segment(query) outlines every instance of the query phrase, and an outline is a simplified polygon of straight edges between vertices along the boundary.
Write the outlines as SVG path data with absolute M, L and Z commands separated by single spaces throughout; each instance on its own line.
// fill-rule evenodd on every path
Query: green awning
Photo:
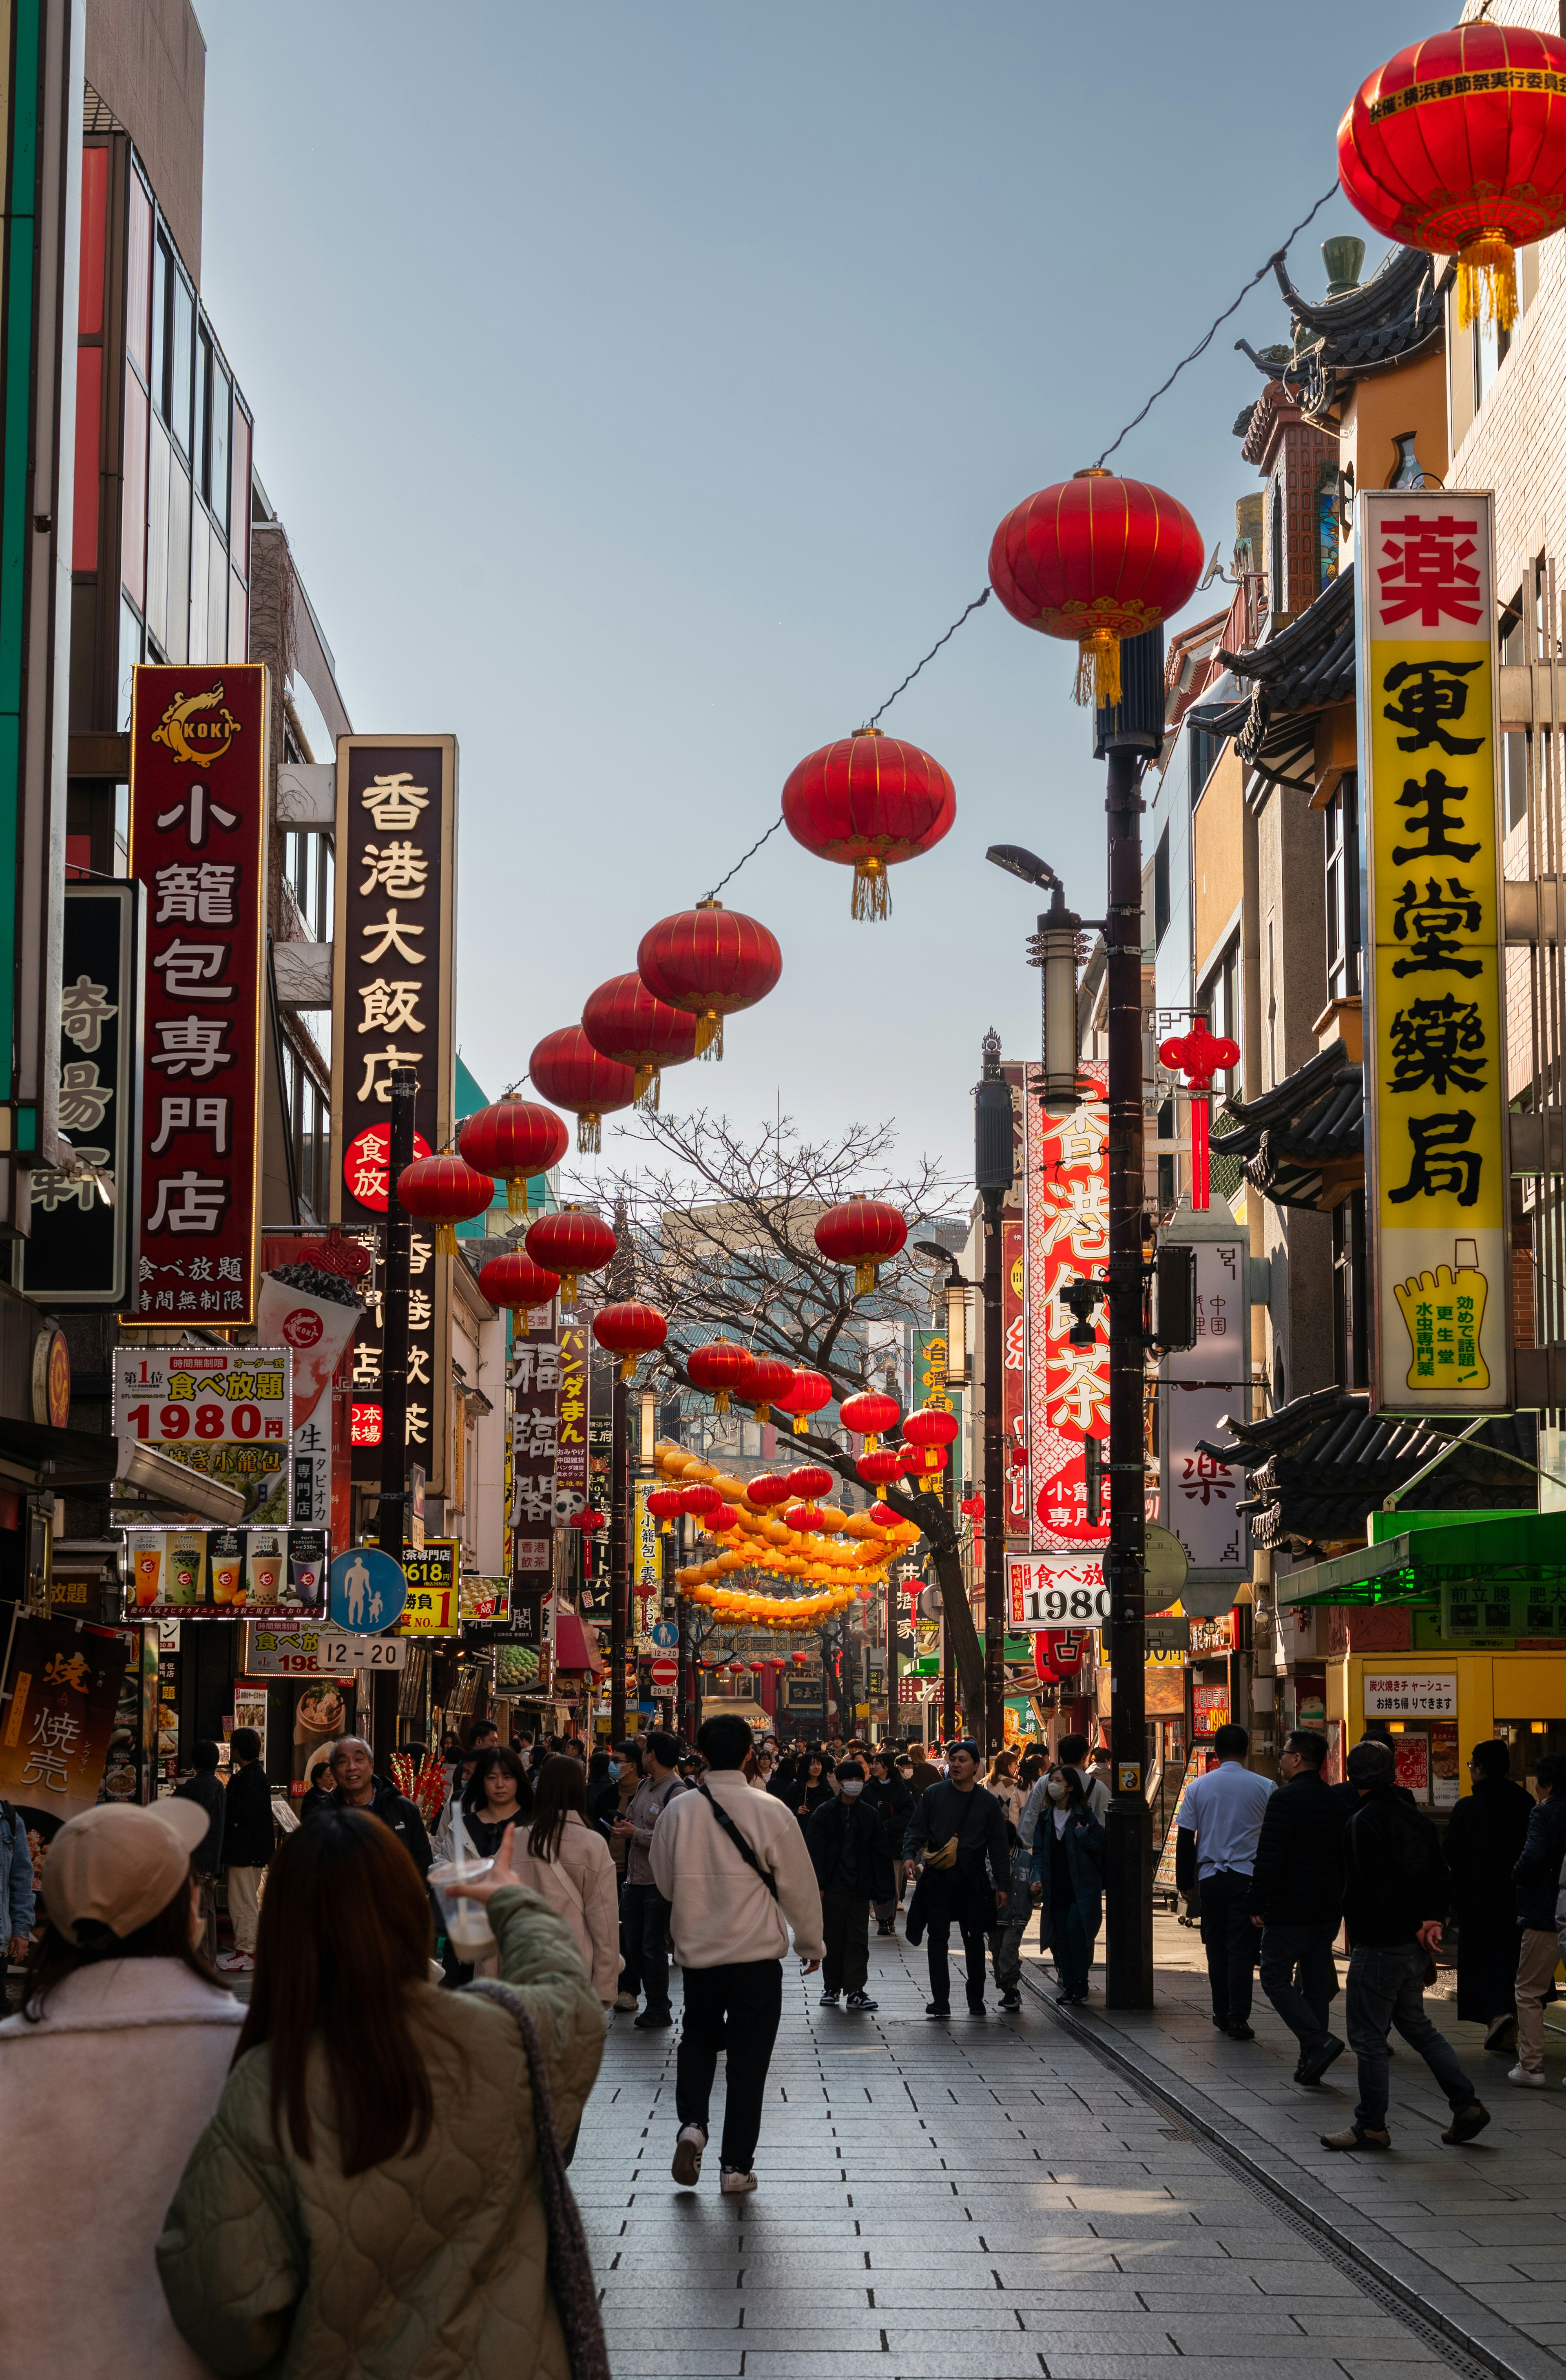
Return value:
M 1489 1587 L 1566 1586 L 1566 1512 L 1433 1514 L 1414 1524 L 1414 1516 L 1376 1515 L 1383 1527 L 1396 1529 L 1401 1517 L 1414 1524 L 1375 1544 L 1279 1578 L 1275 1595 L 1277 1605 L 1439 1605 L 1443 1588 L 1482 1584 Z

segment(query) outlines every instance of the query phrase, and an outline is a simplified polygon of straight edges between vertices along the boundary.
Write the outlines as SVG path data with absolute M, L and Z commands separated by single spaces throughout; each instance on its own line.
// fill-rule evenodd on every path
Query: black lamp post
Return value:
M 983 1042 L 983 1075 L 975 1094 L 976 1183 L 983 1206 L 984 1486 L 985 1733 L 987 1754 L 993 1759 L 1003 1743 L 1005 1593 L 1004 1557 L 1004 1451 L 1002 1207 L 1014 1184 L 1014 1123 L 1011 1093 L 1000 1072 L 1001 1042 L 992 1028 Z

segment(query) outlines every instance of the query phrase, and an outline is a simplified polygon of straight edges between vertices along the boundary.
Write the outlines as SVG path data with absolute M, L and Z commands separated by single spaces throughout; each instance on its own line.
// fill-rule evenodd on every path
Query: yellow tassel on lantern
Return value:
M 714 1410 L 717 1415 L 727 1415 L 730 1409 L 730 1395 L 727 1388 L 721 1388 L 714 1396 Z
M 435 1235 L 434 1249 L 437 1256 L 455 1257 L 457 1253 L 457 1241 L 455 1224 L 449 1221 L 443 1221 L 438 1225 Z
M 575 1306 L 577 1297 L 579 1276 L 567 1272 L 561 1276 L 560 1296 L 562 1307 L 567 1309 Z
M 636 1104 L 646 1111 L 660 1112 L 661 1074 L 657 1065 L 637 1064 L 635 1075 L 634 1099 Z
M 876 1286 L 878 1269 L 874 1262 L 862 1262 L 856 1267 L 854 1296 L 857 1298 L 868 1294 Z
M 808 1417 L 803 1414 L 795 1417 L 792 1427 L 793 1434 L 799 1435 L 807 1434 L 808 1424 Z
M 601 1113 L 589 1109 L 579 1112 L 577 1140 L 578 1152 L 582 1154 L 596 1154 L 601 1151 Z
M 528 1179 L 526 1175 L 507 1177 L 507 1209 L 510 1214 L 527 1216 L 530 1211 L 528 1200 Z
M 1107 630 L 1098 629 L 1080 641 L 1074 698 L 1078 706 L 1102 708 L 1117 705 L 1122 698 L 1121 640 Z
M 699 1059 L 721 1062 L 723 1056 L 723 1017 L 714 1010 L 708 1010 L 698 1018 L 695 1055 Z
M 885 863 L 876 856 L 861 858 L 856 865 L 852 896 L 852 916 L 857 921 L 876 921 L 889 917 L 891 908 L 889 877 Z
M 623 1357 L 620 1364 L 619 1378 L 622 1382 L 627 1382 L 634 1377 L 640 1357 L 633 1353 Z
M 1492 230 L 1478 234 L 1463 244 L 1459 254 L 1457 284 L 1459 328 L 1464 330 L 1482 318 L 1505 330 L 1512 329 L 1519 312 L 1514 252 L 1504 234 Z

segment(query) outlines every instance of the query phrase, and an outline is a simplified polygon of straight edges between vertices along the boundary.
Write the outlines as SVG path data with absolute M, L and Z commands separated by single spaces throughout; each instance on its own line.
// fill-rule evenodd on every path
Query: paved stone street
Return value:
M 1286 2358 L 1292 2380 L 1418 2379 L 1451 2374 L 1439 2346 L 1364 2289 L 1346 2261 L 1059 2022 L 1032 1991 L 1019 2018 L 926 2020 L 922 1953 L 907 1953 L 901 1938 L 871 1944 L 872 2018 L 818 2009 L 819 1983 L 791 1962 L 752 2198 L 720 2198 L 715 2138 L 697 2192 L 673 2184 L 674 2032 L 646 2036 L 616 2017 L 572 2177 L 590 2231 L 616 2380 L 848 2379 L 860 2371 L 895 2379 L 1137 2380 L 1156 2357 L 1247 2380 L 1261 2361 Z M 1342 2092 L 1312 2095 L 1306 2119 L 1341 2119 Z M 1375 2179 L 1355 2173 L 1347 2187 L 1372 2192 Z

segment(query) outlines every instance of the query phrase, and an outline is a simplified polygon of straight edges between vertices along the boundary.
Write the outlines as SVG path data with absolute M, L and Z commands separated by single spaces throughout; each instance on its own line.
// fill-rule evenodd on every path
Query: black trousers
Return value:
M 952 1924 L 957 1924 L 966 1965 L 966 1997 L 969 2009 L 980 2009 L 984 2003 L 987 1938 L 982 1922 L 970 1922 L 967 1912 L 943 1910 L 928 1917 L 927 1949 L 931 2002 L 941 2008 L 950 2006 L 949 1939 Z
M 1254 1967 L 1259 1950 L 1260 1934 L 1251 1922 L 1246 1904 L 1252 1886 L 1251 1875 L 1226 1868 L 1200 1880 L 1200 1931 L 1206 1953 L 1214 2019 L 1222 2025 L 1234 2025 L 1247 2022 L 1252 2009 Z
M 676 2115 L 680 2125 L 696 2124 L 710 2133 L 710 2102 L 720 2043 L 725 2047 L 727 2064 L 724 2119 L 720 2155 L 722 2165 L 746 2172 L 752 2170 L 761 2122 L 767 2075 L 782 2010 L 782 1961 L 771 1960 L 683 1970 L 684 2016 L 676 2063 Z
M 867 1900 L 859 1900 L 840 1892 L 822 1891 L 824 1953 L 821 1982 L 827 1991 L 862 1992 L 868 1973 L 868 1934 L 870 1902 Z
M 669 2014 L 668 1959 L 665 1945 L 671 1905 L 654 1886 L 626 1883 L 621 1898 L 621 1934 L 631 1980 L 626 1988 L 639 1988 L 645 1993 L 648 2014 Z

